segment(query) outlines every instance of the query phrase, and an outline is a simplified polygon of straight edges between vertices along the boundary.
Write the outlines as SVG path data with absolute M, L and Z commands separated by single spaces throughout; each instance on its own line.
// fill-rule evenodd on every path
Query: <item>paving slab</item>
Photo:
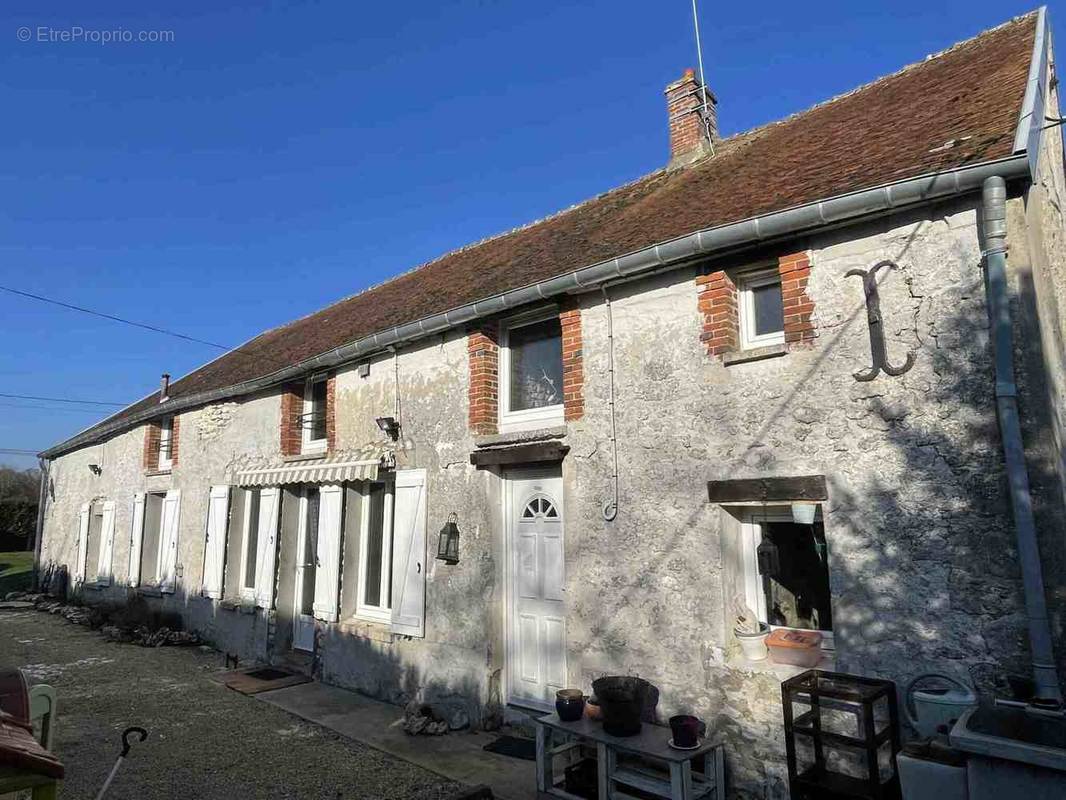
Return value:
M 400 707 L 375 700 L 354 692 L 316 682 L 259 693 L 256 698 L 359 742 L 464 784 L 488 784 L 496 797 L 505 800 L 536 800 L 535 763 L 484 751 L 482 747 L 496 738 L 495 734 L 473 731 L 457 731 L 441 736 L 410 736 L 402 730 L 403 711 Z

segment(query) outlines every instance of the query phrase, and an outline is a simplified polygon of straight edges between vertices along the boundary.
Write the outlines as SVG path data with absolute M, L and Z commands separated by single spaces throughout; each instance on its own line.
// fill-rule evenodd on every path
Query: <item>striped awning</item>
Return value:
M 240 486 L 271 486 L 302 483 L 329 484 L 363 480 L 372 481 L 377 478 L 379 468 L 392 465 L 391 453 L 374 450 L 352 454 L 328 456 L 316 459 L 296 461 L 276 466 L 271 466 L 237 471 L 235 483 Z

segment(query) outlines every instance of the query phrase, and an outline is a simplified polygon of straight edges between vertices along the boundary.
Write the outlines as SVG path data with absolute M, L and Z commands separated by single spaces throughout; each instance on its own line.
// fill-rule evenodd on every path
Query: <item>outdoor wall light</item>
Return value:
M 811 503 L 794 502 L 791 506 L 793 521 L 798 524 L 814 524 L 817 506 L 818 505 Z
M 758 546 L 756 552 L 757 557 L 758 571 L 760 575 L 768 577 L 776 577 L 780 572 L 780 564 L 779 551 L 775 543 L 770 539 L 764 539 Z
M 437 555 L 437 559 L 452 565 L 459 563 L 459 530 L 457 526 L 457 514 L 453 511 L 440 531 Z
M 102 472 L 102 467 L 98 464 L 92 463 L 88 465 L 88 466 L 93 475 L 100 475 Z
M 398 440 L 400 429 L 400 423 L 393 417 L 389 416 L 387 417 L 379 417 L 375 420 L 380 430 L 394 440 Z

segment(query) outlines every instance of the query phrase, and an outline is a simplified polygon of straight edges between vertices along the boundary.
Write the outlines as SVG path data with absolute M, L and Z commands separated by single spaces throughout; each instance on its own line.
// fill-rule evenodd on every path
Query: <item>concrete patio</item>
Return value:
M 504 800 L 536 800 L 535 767 L 533 762 L 485 752 L 482 747 L 496 738 L 494 734 L 475 731 L 461 731 L 442 736 L 410 736 L 401 729 L 402 709 L 343 689 L 319 683 L 310 683 L 256 694 L 256 698 L 355 741 L 417 765 L 422 768 L 463 784 L 488 784 L 495 796 Z

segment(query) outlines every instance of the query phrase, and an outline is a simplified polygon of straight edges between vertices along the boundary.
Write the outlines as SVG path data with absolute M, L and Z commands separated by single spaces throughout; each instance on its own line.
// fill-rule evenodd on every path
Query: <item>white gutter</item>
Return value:
M 434 335 L 481 318 L 570 293 L 594 290 L 607 282 L 688 264 L 696 258 L 710 256 L 743 246 L 773 241 L 828 226 L 981 190 L 984 179 L 996 175 L 1008 180 L 1030 177 L 1025 154 L 919 176 L 711 228 L 705 229 L 542 281 L 381 331 L 263 376 L 239 384 L 179 397 L 83 432 L 41 453 L 42 457 L 50 459 L 101 440 L 155 418 L 218 401 L 250 395 L 321 370 L 359 361 L 386 349 Z

